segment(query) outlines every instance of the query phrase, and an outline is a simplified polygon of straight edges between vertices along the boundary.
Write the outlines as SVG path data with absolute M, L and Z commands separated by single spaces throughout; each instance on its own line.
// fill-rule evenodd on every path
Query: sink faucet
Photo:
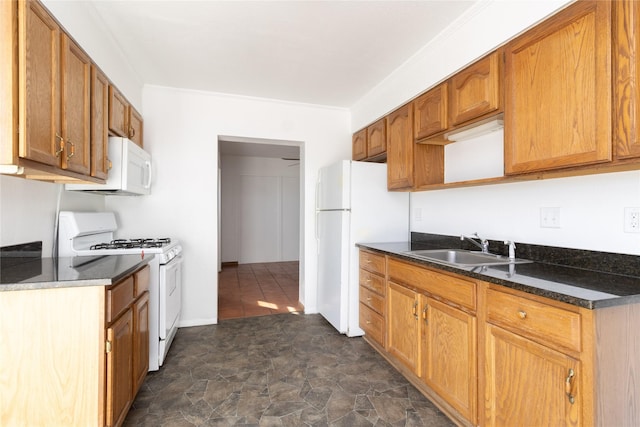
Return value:
M 514 241 L 505 240 L 504 243 L 504 244 L 508 246 L 508 256 L 510 260 L 514 260 L 516 258 L 515 253 L 516 246 Z
M 460 240 L 464 241 L 465 239 L 472 243 L 481 249 L 482 253 L 489 253 L 488 249 L 489 245 L 489 244 L 488 240 L 484 239 L 483 239 L 479 236 L 477 232 L 472 235 L 481 242 L 479 243 L 477 242 L 472 238 L 462 235 L 460 236 Z

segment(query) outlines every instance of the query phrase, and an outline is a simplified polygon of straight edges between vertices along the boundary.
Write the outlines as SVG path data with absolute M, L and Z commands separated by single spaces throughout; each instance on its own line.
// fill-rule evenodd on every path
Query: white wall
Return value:
M 147 197 L 107 199 L 107 207 L 117 211 L 127 221 L 122 227 L 122 233 L 137 232 L 152 235 L 166 235 L 180 239 L 183 245 L 185 261 L 183 271 L 184 295 L 181 326 L 211 323 L 217 322 L 217 275 L 218 241 L 217 223 L 218 135 L 302 142 L 300 171 L 303 187 L 301 224 L 304 257 L 301 261 L 301 286 L 300 297 L 307 312 L 316 312 L 316 244 L 314 236 L 314 199 L 316 175 L 319 168 L 339 159 L 351 158 L 351 142 L 350 115 L 348 110 L 161 87 L 147 86 L 144 90 L 145 147 L 152 155 L 156 172 L 151 195 Z
M 300 196 L 299 166 L 293 162 L 276 158 L 221 155 L 221 193 L 222 222 L 221 239 L 221 262 L 255 263 L 298 260 L 300 235 L 299 223 L 300 211 Z M 244 191 L 243 186 L 251 184 L 248 191 Z M 273 205 L 268 207 L 262 199 Z M 256 186 L 265 186 L 259 190 Z

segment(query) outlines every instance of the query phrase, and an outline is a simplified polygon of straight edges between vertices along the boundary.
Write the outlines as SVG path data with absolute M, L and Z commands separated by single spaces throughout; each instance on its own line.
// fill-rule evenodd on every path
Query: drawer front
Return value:
M 472 310 L 476 309 L 476 283 L 464 280 L 430 270 L 422 267 L 409 264 L 390 258 L 389 261 L 389 278 L 399 283 L 403 283 L 434 295 Z
M 359 315 L 360 326 L 364 331 L 367 337 L 371 338 L 384 347 L 385 345 L 385 325 L 384 318 L 379 314 L 372 310 L 367 306 L 361 303 Z
M 559 345 L 567 349 L 577 351 L 581 351 L 581 319 L 580 314 L 542 303 L 491 289 L 487 289 L 487 320 L 491 323 L 514 331 L 522 335 L 554 347 Z
M 373 292 L 369 289 L 360 285 L 360 302 L 368 306 L 375 311 L 383 316 L 384 316 L 385 312 L 385 298 Z
M 385 281 L 384 277 L 374 274 L 360 268 L 359 273 L 360 278 L 359 280 L 359 284 L 368 288 L 382 296 L 386 295 L 386 290 Z
M 137 298 L 145 292 L 149 290 L 150 278 L 150 266 L 148 265 L 134 273 L 134 297 Z
M 127 309 L 134 299 L 134 277 L 131 276 L 107 289 L 106 294 L 106 322 L 110 323 L 116 319 L 119 315 Z
M 385 263 L 385 259 L 384 255 L 376 254 L 366 251 L 360 250 L 359 262 L 360 268 L 364 269 L 371 272 L 377 273 L 384 276 L 386 272 Z

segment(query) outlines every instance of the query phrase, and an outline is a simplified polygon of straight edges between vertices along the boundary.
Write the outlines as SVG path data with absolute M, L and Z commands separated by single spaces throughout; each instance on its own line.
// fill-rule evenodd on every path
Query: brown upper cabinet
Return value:
M 5 30 L 2 34 L 2 43 L 15 48 L 3 50 L 3 72 L 7 77 L 0 89 L 4 101 L 10 102 L 14 106 L 3 119 L 8 144 L 3 144 L 0 161 L 6 171 L 23 176 L 47 180 L 88 180 L 90 169 L 90 59 L 74 41 L 67 35 L 56 21 L 39 2 L 28 0 L 23 2 L 3 2 L 0 17 L 1 23 Z
M 450 126 L 453 127 L 463 125 L 476 119 L 490 115 L 502 109 L 503 99 L 501 89 L 502 76 L 501 72 L 502 52 L 497 51 L 476 62 L 460 72 L 456 73 L 449 81 L 449 103 Z
M 448 127 L 448 98 L 447 91 L 448 85 L 446 82 L 437 86 L 419 97 L 413 102 L 414 108 L 414 136 L 416 140 L 421 140 L 446 131 Z
M 387 172 L 388 176 L 387 185 L 389 190 L 411 189 L 413 185 L 414 179 L 413 175 L 414 169 L 413 151 L 414 147 L 413 132 L 413 105 L 410 103 L 389 114 L 386 118 L 387 142 Z
M 514 174 L 609 162 L 612 158 L 611 129 L 612 108 L 611 71 L 611 2 L 597 1 L 581 1 L 573 4 L 506 45 L 505 52 L 505 174 Z
M 143 122 L 142 117 L 130 104 L 127 100 L 118 90 L 115 86 L 111 85 L 109 87 L 109 131 L 114 135 L 131 139 L 133 142 L 142 147 L 143 145 Z
M 91 175 L 102 179 L 106 179 L 112 162 L 108 159 L 108 103 L 109 99 L 108 92 L 109 82 L 105 75 L 94 65 L 91 69 L 91 143 L 92 147 L 91 156 Z
M 383 118 L 355 133 L 352 138 L 352 160 L 383 161 L 386 159 L 387 149 L 386 121 L 387 119 Z
M 352 160 L 358 161 L 367 159 L 367 129 L 365 128 L 353 134 L 352 139 Z
M 613 6 L 613 64 L 614 110 L 613 135 L 614 155 L 616 159 L 627 159 L 640 157 L 640 1 L 614 1 Z

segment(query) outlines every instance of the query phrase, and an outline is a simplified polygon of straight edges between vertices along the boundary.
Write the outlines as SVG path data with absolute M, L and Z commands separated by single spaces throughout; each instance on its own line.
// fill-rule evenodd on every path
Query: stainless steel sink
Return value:
M 451 266 L 468 267 L 529 263 L 531 261 L 523 259 L 510 259 L 505 256 L 487 253 L 457 249 L 438 249 L 436 250 L 421 250 L 407 251 L 406 254 L 429 261 L 446 264 Z

